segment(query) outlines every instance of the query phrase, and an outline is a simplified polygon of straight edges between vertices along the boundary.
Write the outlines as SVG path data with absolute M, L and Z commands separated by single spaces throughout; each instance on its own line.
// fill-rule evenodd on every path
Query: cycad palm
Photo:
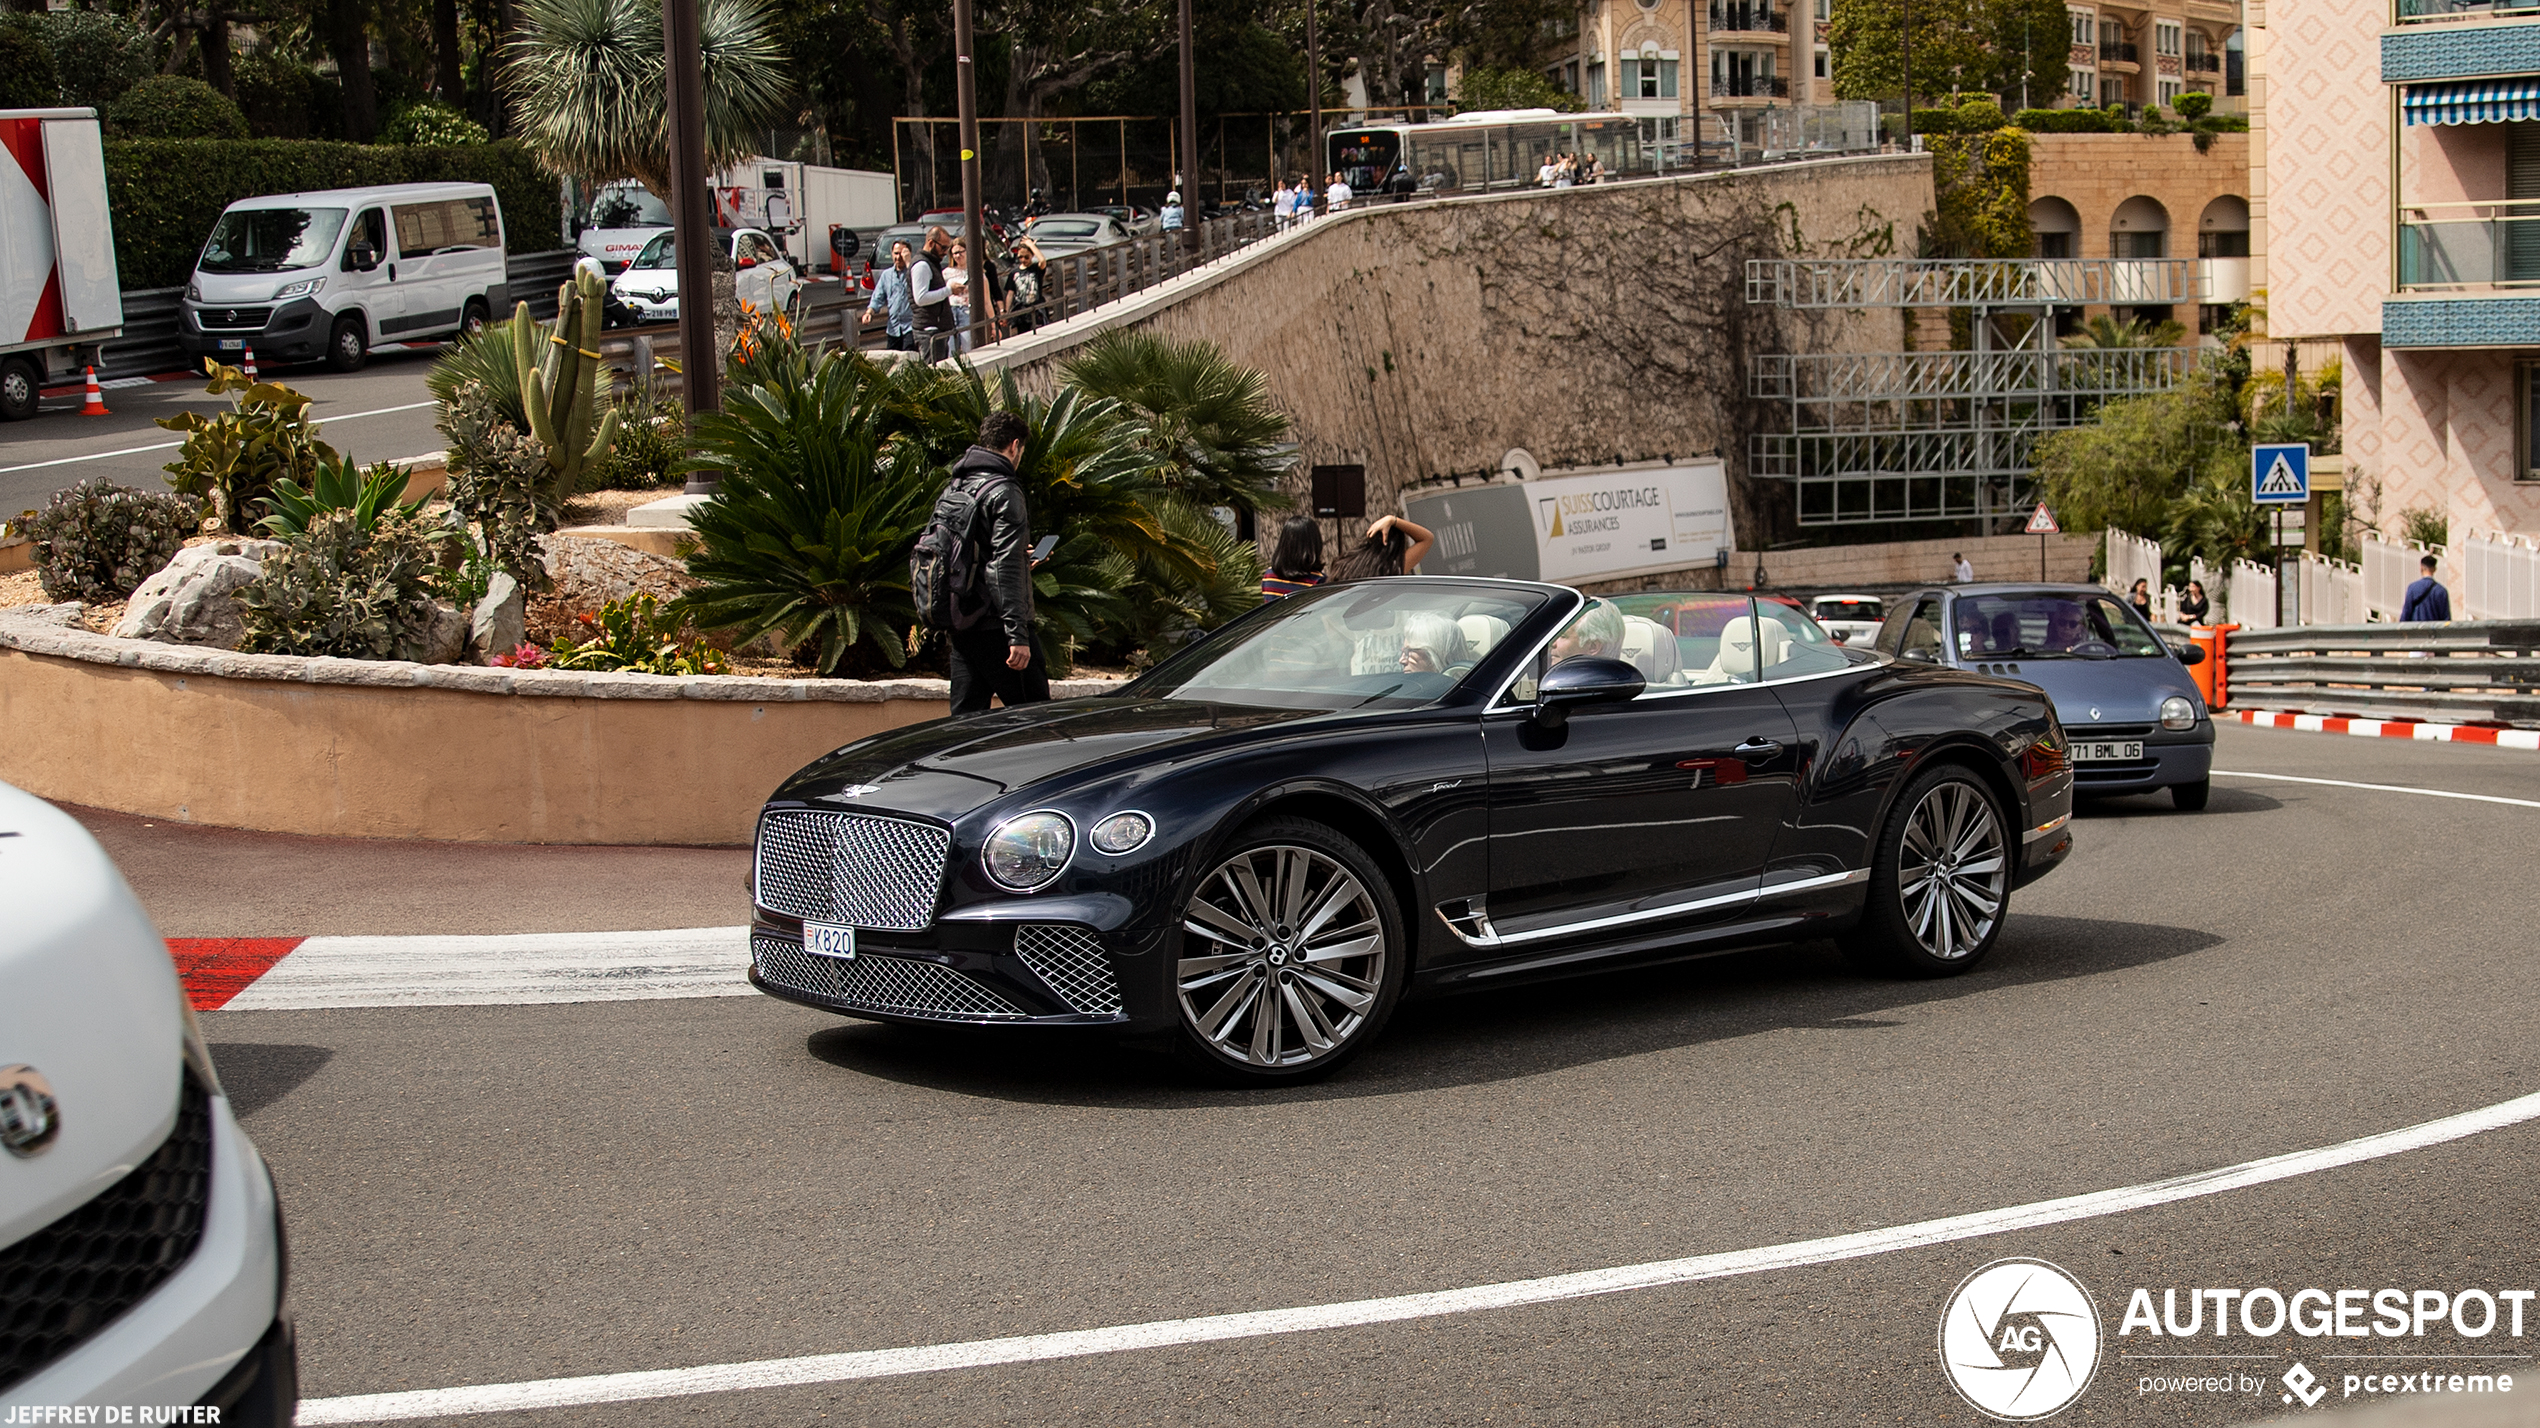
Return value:
M 1163 463 L 1166 487 L 1200 507 L 1223 505 L 1254 511 L 1278 503 L 1277 484 L 1294 465 L 1297 448 L 1290 440 L 1290 419 L 1272 402 L 1261 372 L 1232 362 L 1215 344 L 1200 339 L 1180 343 L 1145 331 L 1121 330 L 1097 338 L 1063 368 L 1064 380 L 1092 395 L 1121 401 L 1147 429 L 1143 445 Z
M 2182 323 L 2170 319 L 2152 325 L 2103 313 L 2092 317 L 2077 332 L 2062 339 L 2061 344 L 2065 349 L 2098 349 L 2105 350 L 2138 349 L 2177 346 L 2186 334 Z
M 514 116 L 526 144 L 551 168 L 595 184 L 633 177 L 663 196 L 670 192 L 662 23 L 659 0 L 525 0 L 507 64 Z M 786 116 L 791 95 L 782 46 L 762 0 L 698 0 L 704 87 L 704 127 L 707 164 L 717 170 L 752 154 L 768 125 Z

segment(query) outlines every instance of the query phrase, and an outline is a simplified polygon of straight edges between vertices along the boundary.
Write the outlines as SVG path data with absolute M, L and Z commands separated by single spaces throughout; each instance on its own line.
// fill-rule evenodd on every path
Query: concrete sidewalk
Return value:
M 462 844 L 319 838 L 207 828 L 65 805 L 97 838 L 127 876 L 162 935 L 181 938 L 301 937 L 327 935 L 504 934 L 740 926 L 749 920 L 747 849 L 724 849 Z

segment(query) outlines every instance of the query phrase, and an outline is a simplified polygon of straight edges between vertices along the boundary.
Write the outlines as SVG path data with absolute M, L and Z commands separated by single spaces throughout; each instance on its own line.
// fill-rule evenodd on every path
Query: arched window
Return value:
M 2029 206 L 2028 213 L 2036 238 L 2036 257 L 2052 259 L 2068 259 L 2080 256 L 2080 217 L 2072 204 L 2059 197 L 2047 196 L 2034 199 Z
M 2169 214 L 2159 202 L 2149 197 L 2137 195 L 2120 204 L 2111 220 L 2110 255 L 2120 259 L 2156 259 L 2170 256 L 2168 246 Z

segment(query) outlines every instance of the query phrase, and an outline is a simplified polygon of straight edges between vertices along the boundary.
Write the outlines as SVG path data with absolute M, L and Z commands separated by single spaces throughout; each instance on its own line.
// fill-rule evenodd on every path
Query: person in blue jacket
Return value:
M 2400 619 L 2404 622 L 2448 622 L 2452 617 L 2447 590 L 2435 576 L 2439 561 L 2435 555 L 2427 554 L 2421 558 L 2422 577 L 2406 588 Z

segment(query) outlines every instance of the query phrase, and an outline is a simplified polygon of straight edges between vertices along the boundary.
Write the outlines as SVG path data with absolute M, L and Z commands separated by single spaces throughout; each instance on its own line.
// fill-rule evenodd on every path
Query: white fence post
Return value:
M 2275 571 L 2247 561 L 2233 560 L 2229 566 L 2225 601 L 2229 619 L 2246 629 L 2270 629 L 2278 626 L 2278 583 Z
M 2105 533 L 2105 583 L 2121 596 L 2128 594 L 2137 578 L 2147 581 L 2149 590 L 2160 591 L 2163 580 L 2163 557 L 2161 548 L 2157 543 L 2111 527 Z
M 2540 549 L 2523 536 L 2472 529 L 2457 548 L 2461 577 L 2456 616 L 2468 619 L 2516 619 L 2540 616 Z

